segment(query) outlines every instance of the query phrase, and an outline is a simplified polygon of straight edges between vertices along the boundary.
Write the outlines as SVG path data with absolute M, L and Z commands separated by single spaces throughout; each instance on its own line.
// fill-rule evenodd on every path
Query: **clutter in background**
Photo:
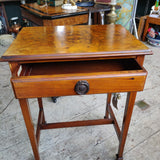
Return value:
M 2 46 L 6 48 L 6 49 L 10 46 L 14 39 L 12 35 L 6 34 L 2 34 L 4 35 L 0 35 L 0 48 Z M 0 56 L 1 58 L 1 54 Z M 3 53 L 3 52 L 2 51 L 2 53 Z
M 12 17 L 10 20 L 10 24 L 11 28 L 10 26 L 10 31 L 13 37 L 17 37 L 16 36 L 19 32 L 21 28 L 20 21 L 19 23 L 19 18 L 17 17 Z
M 0 7 L 0 34 L 6 34 L 7 32 L 6 24 L 3 11 L 2 12 L 2 7 Z
M 160 32 L 156 31 L 154 28 L 150 27 L 148 30 L 147 38 L 149 43 L 150 44 L 156 46 L 160 46 Z
M 151 10 L 150 15 L 153 16 L 157 17 L 160 16 L 160 11 L 159 0 L 156 0 L 156 2 L 154 6 L 152 6 Z

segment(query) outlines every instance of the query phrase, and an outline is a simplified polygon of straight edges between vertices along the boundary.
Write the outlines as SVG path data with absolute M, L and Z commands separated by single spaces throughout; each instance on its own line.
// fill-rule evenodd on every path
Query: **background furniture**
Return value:
M 78 25 L 76 26 L 39 27 L 29 27 L 23 28 L 14 42 L 2 57 L 3 60 L 9 62 L 12 75 L 11 80 L 15 95 L 19 100 L 26 126 L 34 154 L 36 160 L 40 160 L 38 148 L 40 135 L 41 130 L 57 128 L 86 126 L 91 125 L 96 125 L 113 124 L 119 141 L 119 147 L 117 156 L 117 160 L 123 160 L 123 152 L 132 113 L 137 92 L 143 90 L 147 73 L 143 66 L 144 56 L 152 53 L 147 47 L 128 32 L 125 28 L 120 25 Z M 101 119 L 68 122 L 52 123 L 46 123 L 45 118 L 42 101 L 42 97 L 62 96 L 88 94 L 97 94 L 100 93 L 108 93 L 105 117 Z M 124 114 L 121 130 L 111 107 L 111 94 L 114 92 L 128 92 Z M 34 129 L 28 103 L 28 98 L 38 98 L 39 108 L 39 114 L 36 134 L 34 134 Z
M 156 0 L 138 0 L 137 8 L 136 15 L 136 20 L 139 20 L 140 18 L 140 17 L 150 14 L 151 7 L 155 4 Z
M 145 41 L 146 39 L 147 32 L 150 24 L 160 25 L 160 18 L 158 17 L 152 17 L 151 15 L 146 17 L 146 21 L 144 29 L 143 36 L 142 40 Z
M 140 19 L 138 27 L 138 37 L 140 41 L 142 38 L 143 33 L 145 24 L 146 22 L 147 16 L 142 16 Z
M 83 7 L 78 7 L 78 10 L 65 10 L 61 9 L 61 6 L 54 7 L 52 6 L 42 7 L 36 3 L 31 3 L 27 4 L 21 5 L 21 12 L 22 16 L 32 22 L 33 22 L 33 24 L 41 26 L 45 26 L 62 25 L 68 25 L 83 24 L 88 22 L 88 9 L 82 8 Z
M 19 17 L 19 18 L 21 22 L 21 14 L 19 6 L 20 4 L 20 0 L 0 0 L 0 6 L 2 7 L 4 16 L 5 18 L 6 27 L 7 33 L 10 32 L 10 19 L 13 17 Z
M 97 23 L 104 25 L 105 21 L 104 16 L 105 16 L 105 12 L 109 12 L 110 10 L 110 6 L 106 5 L 96 4 L 92 7 L 85 7 L 89 10 L 89 14 L 88 25 L 95 24 L 99 24 Z M 93 13 L 100 13 L 100 18 L 96 18 L 98 17 L 98 15 Z M 94 14 L 93 23 L 91 18 L 92 14 L 93 14 Z
M 135 19 L 137 7 L 137 4 L 138 0 L 117 0 L 117 5 L 120 5 L 121 7 L 121 9 L 119 10 L 117 10 L 117 19 L 116 24 L 121 24 L 123 26 L 132 33 L 134 33 L 135 37 L 138 39 L 137 29 Z
M 103 25 L 105 24 L 109 24 L 106 17 L 109 12 L 110 14 L 111 9 L 111 6 L 109 5 L 100 4 L 96 4 L 92 7 L 86 7 L 89 11 L 89 18 L 88 23 L 89 25 L 94 24 L 99 24 Z M 116 10 L 121 8 L 121 6 L 117 5 L 115 6 Z M 93 16 L 93 20 L 91 22 L 91 16 Z

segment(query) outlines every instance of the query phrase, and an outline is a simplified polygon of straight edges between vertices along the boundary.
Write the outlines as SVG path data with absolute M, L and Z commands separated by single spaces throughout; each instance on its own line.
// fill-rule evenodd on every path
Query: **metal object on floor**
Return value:
M 57 98 L 59 97 L 51 97 L 52 100 L 55 104 L 57 102 Z

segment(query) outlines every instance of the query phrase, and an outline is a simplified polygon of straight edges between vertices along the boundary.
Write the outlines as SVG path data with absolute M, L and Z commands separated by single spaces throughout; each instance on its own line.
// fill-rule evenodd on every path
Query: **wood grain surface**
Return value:
M 126 29 L 120 25 L 81 25 L 79 26 L 67 26 L 45 27 L 31 27 L 23 28 L 18 35 L 16 39 L 2 57 L 3 60 L 10 61 L 33 60 L 44 60 L 51 59 L 49 60 L 58 59 L 67 59 L 88 58 L 99 57 L 130 56 L 142 55 L 151 54 L 151 52 L 143 43 L 138 40 L 132 35 Z
M 43 26 L 53 26 L 68 25 L 74 25 L 83 24 L 87 24 L 88 20 L 88 14 L 85 14 L 81 15 L 71 16 L 69 17 L 59 18 L 51 20 L 43 20 Z

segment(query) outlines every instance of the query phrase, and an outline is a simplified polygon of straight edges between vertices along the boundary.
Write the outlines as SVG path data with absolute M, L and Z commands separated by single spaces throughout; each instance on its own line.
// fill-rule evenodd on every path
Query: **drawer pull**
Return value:
M 80 95 L 82 95 L 86 94 L 89 90 L 89 83 L 87 81 L 81 80 L 83 81 L 78 81 L 75 86 L 75 92 Z

